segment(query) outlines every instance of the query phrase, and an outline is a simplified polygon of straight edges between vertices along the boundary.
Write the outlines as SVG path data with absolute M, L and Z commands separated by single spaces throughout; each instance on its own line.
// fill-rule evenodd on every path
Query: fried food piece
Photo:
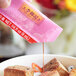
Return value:
M 76 76 L 76 69 L 72 69 L 72 70 L 69 75 L 70 76 Z
M 7 67 L 4 71 L 4 76 L 34 76 L 34 72 L 31 68 L 23 66 L 9 66 L 11 67 Z
M 60 76 L 57 70 L 53 70 L 55 71 L 48 71 L 41 74 L 40 76 Z
M 66 68 L 55 58 L 53 59 L 45 65 L 44 64 L 43 70 L 44 68 L 44 72 L 49 71 L 57 70 L 59 72 L 60 76 L 69 76 L 69 74 Z

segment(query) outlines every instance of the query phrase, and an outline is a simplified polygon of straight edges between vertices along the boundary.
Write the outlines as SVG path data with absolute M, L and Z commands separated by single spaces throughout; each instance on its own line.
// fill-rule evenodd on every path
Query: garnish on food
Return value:
M 42 68 L 36 64 L 34 63 L 32 63 L 32 67 L 35 73 L 36 72 L 42 72 Z

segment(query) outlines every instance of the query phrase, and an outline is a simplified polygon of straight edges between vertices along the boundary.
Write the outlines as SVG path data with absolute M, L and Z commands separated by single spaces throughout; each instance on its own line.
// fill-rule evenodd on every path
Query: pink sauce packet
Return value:
M 31 5 L 28 1 L 24 0 L 12 0 L 11 5 L 10 7 L 3 9 L 0 8 L 0 21 L 4 22 L 6 24 L 14 30 L 25 39 L 29 42 L 32 43 L 48 42 L 52 42 L 56 40 L 56 39 L 62 31 L 63 29 L 56 24 L 52 21 L 49 19 L 38 10 L 34 7 L 36 6 Z

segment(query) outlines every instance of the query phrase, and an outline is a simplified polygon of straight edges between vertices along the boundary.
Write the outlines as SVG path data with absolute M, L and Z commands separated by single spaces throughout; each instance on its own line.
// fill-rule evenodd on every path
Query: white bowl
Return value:
M 0 75 L 3 76 L 3 72 L 6 67 L 16 65 L 20 65 L 27 66 L 31 67 L 31 65 L 33 62 L 37 64 L 42 67 L 43 65 L 43 55 L 28 55 L 24 56 L 18 57 L 11 59 L 10 59 L 1 63 L 0 64 Z M 48 54 L 50 55 L 45 55 L 45 64 L 49 61 L 54 58 L 56 58 L 67 68 L 71 65 L 73 65 L 76 69 L 76 58 L 67 56 L 53 55 L 52 55 Z M 34 75 L 37 76 L 39 75 Z

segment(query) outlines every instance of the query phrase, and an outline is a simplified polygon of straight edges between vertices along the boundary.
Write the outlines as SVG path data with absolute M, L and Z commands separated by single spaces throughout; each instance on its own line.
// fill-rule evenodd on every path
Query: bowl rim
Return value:
M 0 63 L 0 65 L 6 62 L 14 59 L 20 58 L 23 57 L 21 58 L 26 57 L 34 57 L 43 56 L 43 54 L 35 54 L 33 55 L 26 55 L 13 58 L 6 60 Z M 72 59 L 76 60 L 76 58 L 71 56 L 62 55 L 50 54 L 44 54 L 44 56 L 49 56 L 56 57 L 65 58 Z

